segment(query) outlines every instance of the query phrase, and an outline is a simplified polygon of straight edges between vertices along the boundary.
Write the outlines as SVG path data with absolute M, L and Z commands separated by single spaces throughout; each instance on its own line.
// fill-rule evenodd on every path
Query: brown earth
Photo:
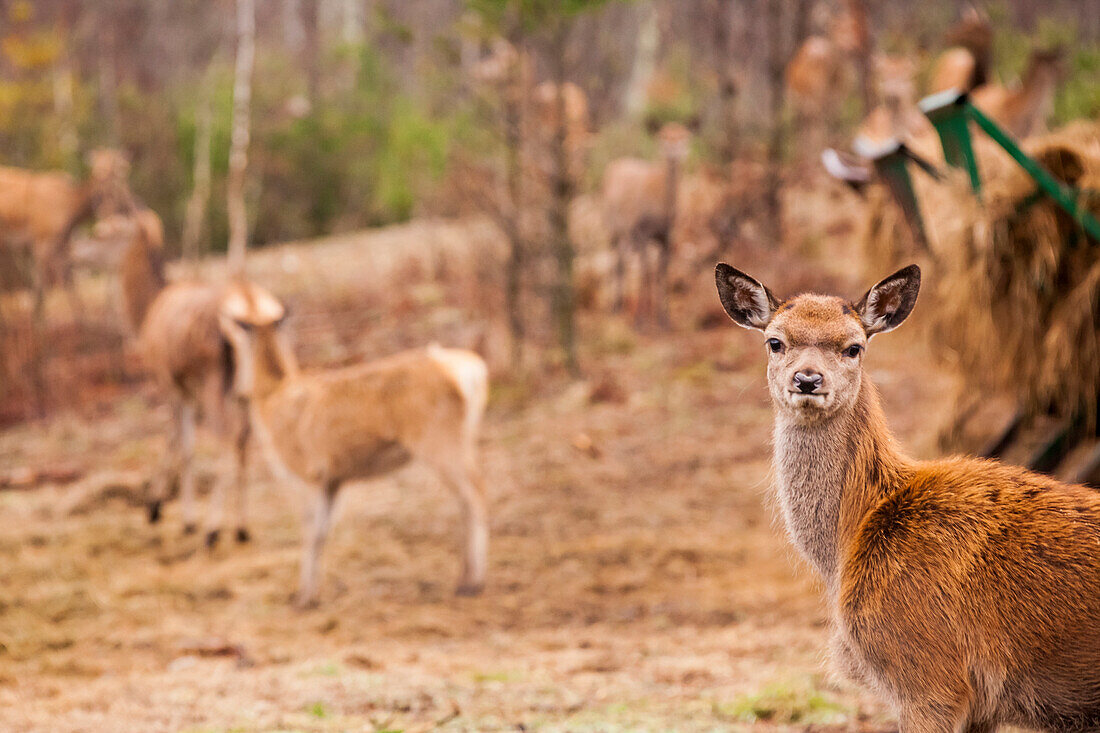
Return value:
M 98 492 L 100 485 L 138 483 L 160 457 L 167 412 L 146 386 L 95 410 L 76 411 L 0 433 L 0 476 L 30 476 L 23 487 L 0 491 L 0 729 L 16 731 L 493 730 L 599 731 L 620 730 L 879 730 L 891 727 L 889 713 L 869 695 L 828 675 L 826 614 L 809 570 L 794 557 L 769 507 L 770 415 L 760 337 L 712 318 L 716 300 L 706 271 L 676 304 L 677 333 L 640 335 L 616 317 L 582 317 L 584 380 L 571 380 L 551 369 L 519 380 L 502 367 L 498 306 L 471 280 L 477 265 L 400 263 L 382 272 L 368 254 L 396 242 L 471 236 L 460 229 L 416 225 L 309 247 L 290 246 L 256 254 L 252 271 L 291 303 L 299 353 L 308 364 L 339 363 L 432 340 L 489 351 L 495 386 L 482 442 L 491 500 L 492 547 L 488 586 L 481 598 L 457 598 L 458 507 L 431 473 L 416 467 L 343 493 L 329 546 L 319 609 L 299 613 L 289 606 L 297 569 L 301 498 L 272 480 L 257 453 L 251 472 L 253 542 L 205 551 L 198 536 L 183 536 L 174 503 L 162 525 L 150 526 L 125 489 Z M 933 369 L 919 339 L 902 331 L 874 340 L 867 362 L 900 437 L 917 455 L 929 455 L 950 397 L 951 380 Z M 832 265 L 793 273 L 767 257 L 757 259 L 782 282 L 849 282 L 845 259 L 812 254 Z M 200 441 L 199 471 L 215 480 L 229 469 L 215 441 Z

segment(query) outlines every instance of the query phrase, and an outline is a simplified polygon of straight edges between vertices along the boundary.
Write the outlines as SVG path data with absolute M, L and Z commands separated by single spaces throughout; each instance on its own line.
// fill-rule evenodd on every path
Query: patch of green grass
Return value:
M 511 671 L 486 671 L 484 672 L 476 672 L 472 674 L 473 680 L 478 683 L 495 682 L 506 683 L 518 681 L 522 676 L 520 673 Z
M 329 717 L 330 713 L 325 704 L 319 700 L 307 705 L 305 711 L 311 716 L 319 719 L 323 719 Z
M 715 714 L 734 721 L 746 723 L 766 722 L 776 724 L 816 724 L 842 722 L 851 711 L 817 688 L 808 680 L 798 682 L 780 682 L 769 685 L 756 694 L 747 695 L 729 702 L 713 704 Z

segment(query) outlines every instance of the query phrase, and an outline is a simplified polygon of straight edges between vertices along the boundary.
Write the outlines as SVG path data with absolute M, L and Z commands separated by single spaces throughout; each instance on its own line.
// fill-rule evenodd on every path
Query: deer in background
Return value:
M 612 247 L 616 255 L 614 308 L 622 309 L 625 297 L 627 261 L 634 255 L 640 263 L 641 276 L 636 317 L 640 322 L 644 310 L 648 308 L 656 317 L 661 327 L 668 327 L 667 290 L 668 269 L 672 251 L 672 235 L 676 222 L 678 193 L 683 164 L 687 157 L 692 134 L 683 124 L 673 122 L 663 125 L 657 134 L 662 161 L 657 162 L 636 158 L 619 159 L 611 162 L 604 173 L 601 189 L 601 201 Z M 656 263 L 650 255 L 650 243 L 656 244 Z
M 319 558 L 328 533 L 336 494 L 349 482 L 387 474 L 416 458 L 434 468 L 461 501 L 466 533 L 463 570 L 457 593 L 468 596 L 481 592 L 485 579 L 489 533 L 486 501 L 477 454 L 477 439 L 488 396 L 488 371 L 485 363 L 475 352 L 431 346 L 340 369 L 300 372 L 295 358 L 278 326 L 283 311 L 263 308 L 260 302 L 232 293 L 220 303 L 219 321 L 234 350 L 236 369 L 236 392 L 250 399 L 252 422 L 273 471 L 285 481 L 308 488 L 312 509 L 306 519 L 297 606 L 308 606 L 316 602 Z
M 3 231 L 1 244 L 10 247 L 28 246 L 32 256 L 35 323 L 40 325 L 44 316 L 45 294 L 50 283 L 60 281 L 66 290 L 74 314 L 79 316 L 82 310 L 73 280 L 71 258 L 69 250 L 71 236 L 76 227 L 95 218 L 133 209 L 133 200 L 126 183 L 129 161 L 118 151 L 100 149 L 88 153 L 89 177 L 79 185 L 68 174 L 55 171 L 38 172 L 9 167 L 0 167 L 0 227 Z
M 854 89 L 856 84 L 855 61 L 865 34 L 856 14 L 849 8 L 827 19 L 827 33 L 810 35 L 799 46 L 784 69 L 784 80 L 787 96 L 794 110 L 797 128 L 800 132 L 800 145 L 805 151 L 816 152 L 824 146 L 829 131 L 837 122 L 841 105 Z
M 779 504 L 792 543 L 824 581 L 832 616 L 834 656 L 849 674 L 878 690 L 897 710 L 901 732 L 993 731 L 1002 723 L 1047 730 L 1081 731 L 1100 727 L 1100 493 L 992 461 L 968 458 L 915 461 L 901 451 L 886 424 L 878 394 L 862 366 L 869 338 L 900 326 L 914 308 L 920 285 L 920 269 L 910 265 L 880 282 L 855 303 L 837 297 L 805 294 L 781 302 L 764 285 L 726 264 L 716 267 L 718 295 L 726 312 L 740 326 L 763 331 L 768 355 L 768 385 L 775 408 L 774 458 Z
M 1032 51 L 1020 81 L 1009 87 L 994 83 L 985 85 L 974 90 L 970 96 L 973 104 L 1019 140 L 1043 131 L 1051 111 L 1057 88 L 1065 75 L 1064 50 L 1060 47 Z
M 168 284 L 164 275 L 163 229 L 157 214 L 145 208 L 127 216 L 111 216 L 96 226 L 96 236 L 125 244 L 118 269 L 123 313 L 144 364 L 170 402 L 172 417 L 167 449 L 162 464 L 151 482 L 148 510 L 150 523 L 158 522 L 173 483 L 179 484 L 184 532 L 189 534 L 198 530 L 193 465 L 196 422 L 200 419 L 234 449 L 235 471 L 231 480 L 236 536 L 238 543 L 251 539 L 247 527 L 245 477 L 250 430 L 245 399 L 232 389 L 236 366 L 233 353 L 219 320 L 220 311 L 226 299 L 246 299 L 256 311 L 276 320 L 284 315 L 283 305 L 264 289 L 244 280 L 216 283 L 188 280 Z M 210 547 L 219 541 L 228 495 L 226 482 L 218 480 L 211 504 L 205 540 Z
M 931 72 L 929 90 L 930 94 L 951 90 L 967 93 L 989 82 L 992 64 L 993 29 L 988 17 L 974 6 L 970 6 L 965 10 L 962 19 L 945 34 L 946 50 L 938 56 Z

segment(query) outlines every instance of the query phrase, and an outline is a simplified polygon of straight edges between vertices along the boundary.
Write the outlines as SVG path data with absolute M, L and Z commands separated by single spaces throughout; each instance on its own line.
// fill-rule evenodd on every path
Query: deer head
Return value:
M 834 296 L 805 294 L 780 302 L 767 287 L 744 273 L 723 263 L 716 266 L 716 281 L 720 299 L 727 314 L 740 326 L 765 332 L 768 355 L 768 384 L 775 407 L 799 422 L 814 422 L 832 417 L 851 408 L 856 403 L 861 389 L 863 356 L 870 336 L 895 329 L 911 313 L 916 301 L 920 284 L 920 270 L 915 264 L 902 269 L 875 285 L 855 304 Z
M 245 398 L 251 398 L 257 389 L 258 376 L 264 377 L 261 387 L 270 388 L 273 377 L 277 380 L 296 368 L 292 352 L 278 328 L 288 314 L 282 303 L 266 290 L 250 282 L 238 281 L 229 286 L 221 301 L 218 316 L 219 328 L 233 352 L 233 389 L 236 394 Z

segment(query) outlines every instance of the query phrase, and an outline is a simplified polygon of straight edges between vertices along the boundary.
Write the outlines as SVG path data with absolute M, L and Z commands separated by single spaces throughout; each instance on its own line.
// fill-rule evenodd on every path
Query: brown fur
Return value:
M 948 47 L 936 60 L 930 78 L 929 94 L 953 89 L 963 92 L 968 92 L 989 82 L 992 59 L 993 30 L 988 18 L 973 7 L 969 7 L 959 22 L 948 31 L 944 38 Z
M 842 352 L 900 324 L 915 304 L 920 272 L 908 267 L 873 287 L 858 304 L 827 296 L 801 295 L 781 305 L 761 284 L 725 265 L 718 265 L 717 280 L 722 303 L 734 321 L 769 335 L 769 383 L 777 409 L 775 442 L 779 497 L 791 539 L 824 579 L 833 613 L 835 657 L 848 673 L 879 690 L 897 709 L 901 731 L 990 731 L 1005 723 L 1050 730 L 1094 730 L 1100 723 L 1100 493 L 1010 466 L 965 457 L 920 462 L 903 455 L 887 427 L 875 388 L 862 370 L 862 356 Z M 799 374 L 819 374 L 824 378 L 810 395 L 797 388 Z
M 10 247 L 28 246 L 33 256 L 36 308 L 40 309 L 44 290 L 49 284 L 60 280 L 65 284 L 74 308 L 79 310 L 72 278 L 69 248 L 71 234 L 76 227 L 96 216 L 127 210 L 133 202 L 125 182 L 128 164 L 123 156 L 115 151 L 97 150 L 89 154 L 90 176 L 84 183 L 78 184 L 67 174 L 55 171 L 39 172 L 0 166 L 0 228 L 2 232 L 2 245 Z
M 1057 88 L 1064 74 L 1063 54 L 1060 49 L 1033 52 L 1021 80 L 1016 85 L 1009 87 L 999 84 L 988 84 L 974 90 L 971 96 L 973 104 L 1017 138 L 1022 139 L 1043 131 L 1050 113 Z
M 234 369 L 228 344 L 220 331 L 219 314 L 223 302 L 232 295 L 260 290 L 248 282 L 212 283 L 191 280 L 166 284 L 163 268 L 163 228 L 157 215 L 146 208 L 126 217 L 110 217 L 97 225 L 96 235 L 126 242 L 119 273 L 123 309 L 144 364 L 168 398 L 172 409 L 171 430 L 164 460 L 153 481 L 150 496 L 150 521 L 157 521 L 171 484 L 178 481 L 182 498 L 184 528 L 187 533 L 197 529 L 194 480 L 192 469 L 195 423 L 199 419 L 233 445 L 236 463 L 233 480 L 236 535 L 240 541 L 248 539 L 244 485 L 249 435 L 246 407 L 239 394 L 232 393 Z M 219 538 L 227 497 L 226 487 L 219 481 L 208 519 L 207 544 L 214 544 Z
M 464 568 L 458 591 L 461 595 L 477 593 L 483 589 L 488 538 L 487 509 L 476 453 L 477 436 L 487 397 L 487 368 L 477 354 L 433 346 L 342 369 L 302 373 L 279 332 L 272 324 L 239 328 L 241 313 L 227 315 L 223 308 L 222 327 L 232 341 L 242 374 L 252 382 L 238 387 L 253 397 L 252 419 L 273 467 L 285 478 L 306 484 L 312 489 L 314 509 L 306 527 L 297 603 L 310 604 L 316 600 L 319 557 L 329 528 L 333 502 L 340 488 L 350 482 L 386 474 L 417 458 L 432 466 L 461 500 L 467 531 Z

